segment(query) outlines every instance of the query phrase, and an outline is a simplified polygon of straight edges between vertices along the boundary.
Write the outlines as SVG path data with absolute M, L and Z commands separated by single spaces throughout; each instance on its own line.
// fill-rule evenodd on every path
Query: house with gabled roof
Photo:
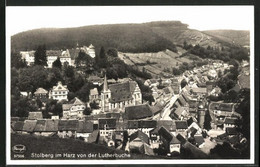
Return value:
M 100 118 L 102 119 L 98 119 L 98 128 L 100 132 L 100 136 L 107 137 L 107 136 L 111 136 L 116 129 L 117 123 L 117 119 L 115 118 Z
M 12 127 L 13 131 L 17 133 L 22 133 L 23 131 L 24 121 L 17 121 L 16 123 L 15 121 Z
M 76 133 L 78 126 L 79 121 L 77 120 L 59 120 L 58 127 L 58 136 L 61 138 L 74 138 L 76 137 Z
M 153 114 L 151 107 L 147 104 L 139 104 L 141 105 L 129 106 L 125 107 L 125 119 L 129 120 L 133 120 L 150 119 L 152 118 Z
M 117 83 L 108 85 L 107 79 L 105 74 L 103 89 L 101 93 L 101 108 L 103 112 L 107 112 L 112 110 L 117 109 L 123 110 L 126 106 L 130 106 L 135 105 L 142 104 L 142 96 L 141 91 L 137 83 L 134 81 L 129 80 L 121 83 Z
M 35 125 L 36 127 L 37 120 L 25 120 L 24 123 L 22 131 L 23 134 L 32 134 L 34 131 Z
M 99 93 L 97 88 L 93 88 L 95 89 L 90 89 L 89 100 L 91 102 L 95 101 L 96 102 L 99 98 L 100 100 L 99 96 Z
M 34 93 L 34 97 L 39 99 L 44 102 L 46 102 L 46 101 L 48 98 L 48 91 L 40 87 L 40 88 L 37 89 Z
M 51 136 L 57 133 L 58 131 L 58 126 L 59 120 L 45 119 L 43 120 L 37 120 L 37 121 L 36 125 L 34 129 L 34 133 L 35 135 L 46 136 Z
M 57 86 L 52 86 L 54 87 L 50 90 L 49 94 L 49 98 L 51 98 L 58 101 L 62 101 L 63 100 L 68 101 L 68 96 L 67 98 L 68 94 L 69 90 L 68 91 L 67 85 L 63 85 L 61 81 L 60 80 L 57 84 Z
M 86 107 L 85 103 L 80 100 L 79 98 L 75 97 L 75 98 L 71 100 L 71 101 L 66 104 L 62 104 L 63 114 L 63 119 L 82 119 L 84 115 L 83 112 L 84 111 Z
M 137 152 L 141 153 L 140 149 L 144 144 L 148 144 L 149 146 L 149 138 L 146 134 L 139 130 L 135 132 L 136 133 L 131 134 L 129 138 L 130 138 L 129 141 L 129 148 L 131 152 Z
M 83 138 L 85 142 L 86 140 L 87 142 L 89 135 L 90 137 L 90 134 L 94 131 L 93 126 L 93 122 L 89 121 L 81 120 L 79 120 L 78 126 L 76 132 L 76 138 Z
M 165 127 L 161 127 L 158 132 L 160 136 L 160 140 L 162 141 L 163 146 L 169 153 L 176 152 L 180 153 L 181 143 L 177 138 L 168 131 Z

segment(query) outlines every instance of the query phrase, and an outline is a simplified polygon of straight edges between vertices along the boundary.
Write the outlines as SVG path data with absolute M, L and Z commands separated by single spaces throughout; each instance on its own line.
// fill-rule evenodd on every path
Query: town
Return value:
M 181 155 L 187 156 L 187 158 L 207 158 L 215 152 L 220 145 L 227 144 L 231 149 L 240 151 L 248 145 L 248 140 L 239 130 L 242 113 L 237 111 L 244 97 L 242 86 L 235 82 L 235 87 L 227 88 L 229 81 L 222 78 L 232 74 L 237 77 L 238 68 L 249 68 L 249 61 L 243 61 L 236 64 L 227 63 L 221 60 L 207 59 L 207 64 L 197 66 L 178 75 L 173 75 L 168 77 L 146 78 L 142 84 L 130 75 L 124 77 L 110 78 L 114 74 L 106 69 L 105 64 L 99 64 L 104 69 L 98 74 L 94 72 L 95 60 L 103 61 L 100 55 L 98 60 L 93 45 L 79 47 L 78 43 L 74 49 L 52 50 L 46 50 L 44 69 L 65 68 L 70 69 L 70 67 L 76 69 L 75 75 L 86 76 L 83 80 L 88 82 L 91 86 L 85 88 L 87 93 L 82 95 L 83 89 L 73 90 L 80 82 L 74 82 L 72 78 L 70 87 L 62 77 L 53 76 L 52 88 L 36 87 L 28 90 L 26 84 L 26 90 L 19 89 L 18 98 L 26 98 L 29 103 L 36 104 L 34 108 L 27 112 L 27 116 L 15 114 L 11 118 L 11 133 L 25 135 L 66 138 L 70 138 L 88 143 L 93 143 L 135 154 L 145 154 L 149 156 L 174 157 Z M 27 68 L 33 67 L 37 60 L 37 55 L 42 49 L 31 51 L 21 51 L 19 56 Z M 108 60 L 103 62 L 116 61 L 116 55 Z M 65 76 L 74 75 L 68 71 L 63 72 Z M 88 56 L 85 62 L 82 55 Z M 243 75 L 248 76 L 249 72 L 245 71 Z M 118 54 L 111 50 L 111 54 Z M 222 95 L 224 87 L 226 93 Z M 147 92 L 151 95 L 148 99 Z M 144 88 L 150 90 L 144 92 Z M 139 72 L 148 73 L 144 70 Z M 61 109 L 61 113 L 56 111 Z

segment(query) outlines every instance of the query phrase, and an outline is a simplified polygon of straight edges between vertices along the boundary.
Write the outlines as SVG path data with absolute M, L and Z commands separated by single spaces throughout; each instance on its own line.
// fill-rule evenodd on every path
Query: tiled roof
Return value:
M 175 121 L 171 120 L 158 120 L 157 123 L 157 127 L 162 127 L 162 126 L 168 130 L 171 131 L 176 131 L 176 126 Z
M 44 132 L 45 130 L 46 124 L 46 120 L 37 120 L 36 127 L 35 125 L 34 132 Z
M 183 107 L 180 107 L 176 108 L 177 109 L 173 112 L 177 115 L 179 116 L 177 117 L 180 117 L 185 109 Z
M 48 92 L 48 91 L 42 88 L 38 88 L 34 93 L 35 94 L 47 94 Z
M 78 105 L 85 105 L 85 103 L 80 100 L 80 99 L 76 97 L 70 101 L 69 104 Z
M 78 120 L 60 120 L 58 126 L 58 130 L 61 131 L 76 131 L 78 126 Z
M 128 127 L 127 125 L 128 129 L 138 129 L 138 121 L 134 120 L 129 120 L 127 123 Z
M 149 105 L 147 104 L 140 104 L 142 105 L 131 106 L 125 107 L 125 115 L 126 119 L 131 120 L 135 120 L 147 118 L 147 117 L 151 117 L 153 115 L 152 112 L 152 111 Z
M 33 132 L 34 128 L 35 128 L 37 121 L 38 120 L 25 120 L 24 122 L 23 131 L 28 132 Z
M 114 102 L 113 103 L 125 101 L 132 100 L 132 95 L 136 87 L 137 86 L 138 86 L 136 82 L 134 81 L 128 81 L 128 82 L 112 84 L 109 85 L 109 90 L 111 91 L 111 95 L 110 102 Z
M 89 136 L 87 139 L 88 143 L 95 143 L 97 140 L 99 132 L 98 130 L 94 130 Z
M 116 119 L 114 118 L 103 118 L 98 120 L 99 122 L 99 129 L 103 130 L 103 128 L 104 130 L 106 125 L 106 129 L 116 129 Z
M 18 121 L 14 123 L 13 130 L 16 131 L 22 131 L 23 130 L 24 122 L 25 121 Z
M 80 120 L 78 125 L 77 132 L 78 133 L 92 133 L 93 131 L 93 123 L 90 121 L 86 121 Z
M 42 113 L 41 111 L 37 112 L 29 112 L 28 119 L 31 120 L 42 119 L 43 118 Z
M 199 145 L 203 144 L 205 142 L 203 137 L 200 135 L 198 136 L 194 136 L 195 142 Z
M 62 107 L 63 111 L 67 111 L 71 109 L 70 108 L 74 105 L 72 104 L 62 104 Z
M 52 92 L 53 91 L 68 91 L 67 86 L 68 85 L 61 85 L 63 84 L 59 81 L 57 84 L 57 86 L 53 86 Z
M 155 120 L 141 120 L 139 121 L 138 122 L 138 128 L 155 128 L 156 127 L 157 121 Z
M 187 123 L 187 121 L 175 121 L 176 125 L 176 129 L 187 129 L 188 128 Z
M 46 126 L 45 131 L 48 132 L 54 132 L 58 131 L 58 128 L 59 120 L 57 120 L 47 119 L 46 122 Z
M 144 143 L 149 144 L 149 138 L 146 134 L 139 130 L 137 131 L 131 135 L 130 136 L 130 142 L 137 138 L 141 139 Z

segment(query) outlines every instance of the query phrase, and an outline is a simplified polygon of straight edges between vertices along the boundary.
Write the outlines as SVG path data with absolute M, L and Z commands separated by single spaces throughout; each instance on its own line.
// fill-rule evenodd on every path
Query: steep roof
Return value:
M 23 131 L 29 132 L 33 132 L 34 129 L 36 125 L 37 121 L 38 120 L 25 120 L 24 122 Z
M 147 104 L 140 104 L 142 105 L 131 106 L 125 107 L 125 115 L 126 119 L 131 120 L 143 119 L 149 117 L 151 117 L 153 114 L 151 109 L 149 105 Z
M 63 111 L 70 110 L 71 107 L 75 105 L 85 105 L 85 103 L 81 101 L 81 100 L 76 97 L 70 101 L 66 104 L 62 104 Z
M 175 121 L 176 125 L 176 129 L 187 129 L 188 128 L 187 123 L 187 121 Z
M 25 121 L 18 121 L 14 123 L 13 130 L 16 131 L 22 131 L 23 130 L 24 122 Z
M 78 125 L 77 132 L 78 133 L 92 133 L 93 131 L 93 123 L 90 121 L 86 121 L 80 120 Z
M 238 133 L 237 128 L 233 127 L 230 127 L 226 128 L 226 133 L 229 135 L 237 135 Z
M 60 120 L 58 124 L 58 130 L 61 131 L 76 131 L 78 126 L 78 120 Z
M 103 119 L 98 119 L 99 123 L 99 128 L 100 130 L 104 130 L 105 129 L 105 125 L 106 125 L 106 129 L 116 129 L 116 123 L 117 119 L 113 118 L 101 118 Z
M 175 121 L 171 120 L 158 120 L 157 123 L 157 127 L 162 127 L 162 126 L 168 130 L 171 131 L 175 131 L 176 130 L 176 126 Z
M 28 118 L 29 120 L 33 120 L 42 119 L 43 118 L 42 113 L 41 111 L 37 112 L 29 112 Z
M 48 91 L 42 88 L 38 88 L 34 93 L 35 94 L 47 94 L 48 92 Z
M 53 86 L 52 92 L 53 91 L 68 91 L 67 86 L 68 85 L 61 85 L 63 84 L 59 81 L 57 84 L 57 86 Z
M 207 88 L 201 88 L 197 87 L 199 88 L 192 88 L 192 91 L 195 93 L 201 93 L 206 94 L 207 92 Z
M 46 120 L 46 124 L 45 131 L 48 132 L 54 132 L 58 131 L 58 128 L 59 120 L 46 119 L 48 120 Z
M 138 128 L 155 128 L 156 127 L 157 121 L 155 120 L 141 120 L 139 121 L 138 122 Z
M 114 102 L 113 103 L 125 101 L 132 100 L 132 95 L 136 87 L 137 86 L 138 86 L 136 82 L 134 81 L 127 81 L 127 82 L 112 84 L 111 84 L 108 86 L 110 91 L 111 91 L 111 95 L 110 102 Z
M 130 129 L 138 129 L 138 121 L 134 120 L 130 120 L 128 121 L 127 122 L 127 128 Z
M 203 144 L 205 142 L 204 139 L 201 135 L 196 136 L 198 135 L 194 136 L 195 142 L 199 145 Z
M 146 134 L 139 130 L 137 131 L 131 135 L 130 136 L 130 142 L 137 138 L 141 139 L 144 143 L 149 144 L 149 138 Z
M 36 127 L 35 125 L 34 132 L 44 132 L 45 130 L 46 124 L 46 120 L 37 120 Z

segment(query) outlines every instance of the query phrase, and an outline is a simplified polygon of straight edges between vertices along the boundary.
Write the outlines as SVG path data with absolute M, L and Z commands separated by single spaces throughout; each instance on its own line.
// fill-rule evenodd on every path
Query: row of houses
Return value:
M 76 49 L 56 50 L 46 50 L 47 64 L 46 68 L 52 68 L 53 62 L 59 58 L 63 66 L 65 62 L 66 63 L 71 66 L 74 66 L 75 59 L 78 55 L 79 52 L 82 51 L 89 55 L 90 55 L 91 58 L 95 58 L 95 48 L 91 43 L 89 47 L 85 46 L 84 46 L 80 48 L 77 47 Z M 20 54 L 22 59 L 25 60 L 26 64 L 29 66 L 34 64 L 35 60 L 35 51 L 21 51 Z M 74 54 L 76 55 L 71 55 L 71 53 Z

